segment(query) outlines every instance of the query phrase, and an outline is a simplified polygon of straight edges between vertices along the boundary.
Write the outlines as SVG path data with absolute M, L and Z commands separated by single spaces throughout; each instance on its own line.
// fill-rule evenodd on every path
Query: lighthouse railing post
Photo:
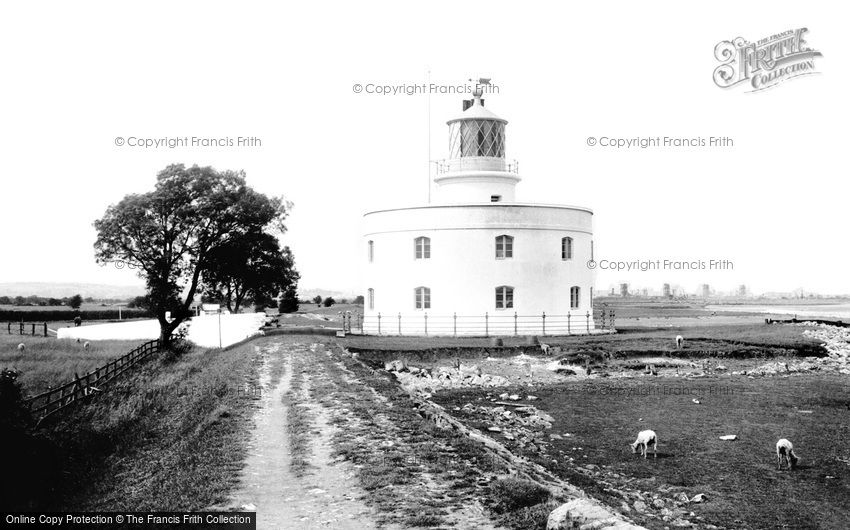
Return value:
M 546 317 L 545 310 L 542 314 L 542 335 L 545 336 L 546 334 Z
M 381 314 L 382 313 L 378 312 L 377 317 L 377 325 L 378 335 L 381 335 Z
M 516 310 L 514 313 L 514 335 L 516 336 L 518 333 L 518 324 L 517 322 L 518 318 Z
M 456 337 L 457 335 L 457 315 L 455 311 L 453 314 L 453 336 Z
M 489 337 L 489 317 L 488 312 L 485 312 L 485 337 Z
M 424 313 L 424 332 L 427 337 L 428 334 L 428 317 L 427 313 Z
M 567 317 L 567 330 L 569 336 L 571 333 L 571 314 L 572 313 L 568 312 Z
M 398 334 L 401 335 L 401 322 L 402 316 L 400 312 L 398 314 Z
M 589 334 L 590 330 L 589 324 L 590 318 L 590 314 L 589 310 L 586 314 L 587 331 Z

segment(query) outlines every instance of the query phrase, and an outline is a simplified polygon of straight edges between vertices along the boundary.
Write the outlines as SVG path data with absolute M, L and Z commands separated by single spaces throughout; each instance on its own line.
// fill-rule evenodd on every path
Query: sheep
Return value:
M 684 344 L 684 339 L 681 335 L 677 335 L 675 339 L 676 346 L 677 350 L 681 350 L 683 348 Z
M 84 349 L 87 350 L 90 348 L 90 344 L 88 341 L 84 343 L 83 346 Z
M 25 351 L 26 347 L 24 343 L 19 343 L 17 346 L 17 350 L 21 352 Z
M 549 345 L 544 343 L 540 343 L 539 345 L 541 350 L 544 355 L 548 356 L 550 352 L 550 347 Z
M 657 458 L 657 438 L 656 433 L 652 430 L 644 430 L 639 432 L 636 440 L 631 445 L 633 453 L 638 453 L 637 447 L 641 446 L 641 453 L 645 459 L 647 458 L 648 446 L 652 444 L 654 457 Z
M 783 438 L 778 441 L 776 445 L 776 452 L 777 456 L 778 470 L 782 470 L 782 463 L 784 458 L 789 470 L 795 469 L 799 460 L 793 449 L 793 444 L 787 439 Z

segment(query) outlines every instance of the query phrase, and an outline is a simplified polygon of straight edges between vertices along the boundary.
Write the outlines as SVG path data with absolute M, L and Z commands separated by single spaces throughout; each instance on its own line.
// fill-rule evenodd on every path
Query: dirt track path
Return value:
M 316 528 L 353 529 L 377 528 L 373 513 L 360 498 L 362 493 L 357 486 L 348 464 L 333 460 L 330 442 L 334 427 L 329 423 L 327 411 L 319 405 L 311 406 L 312 416 L 310 470 L 300 478 L 291 471 L 290 441 L 287 426 L 288 408 L 285 397 L 292 384 L 292 356 L 310 351 L 303 343 L 269 343 L 263 347 L 264 362 L 260 375 L 263 397 L 255 418 L 255 425 L 245 466 L 231 504 L 235 509 L 256 510 L 259 529 L 312 529 Z M 280 363 L 285 363 L 279 382 L 272 381 L 272 374 L 280 368 Z

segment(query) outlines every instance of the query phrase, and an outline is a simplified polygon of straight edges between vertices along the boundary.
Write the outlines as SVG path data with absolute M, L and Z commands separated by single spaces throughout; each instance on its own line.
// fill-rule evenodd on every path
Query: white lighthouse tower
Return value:
M 438 164 L 434 202 L 420 206 L 373 211 L 364 214 L 364 332 L 374 334 L 443 335 L 547 335 L 588 333 L 594 329 L 591 303 L 594 270 L 586 264 L 593 258 L 592 211 L 586 208 L 552 204 L 533 204 L 516 201 L 516 186 L 521 180 L 516 162 L 505 159 L 505 131 L 507 123 L 484 106 L 481 89 L 475 89 L 474 99 L 464 101 L 462 113 L 449 121 L 449 158 Z

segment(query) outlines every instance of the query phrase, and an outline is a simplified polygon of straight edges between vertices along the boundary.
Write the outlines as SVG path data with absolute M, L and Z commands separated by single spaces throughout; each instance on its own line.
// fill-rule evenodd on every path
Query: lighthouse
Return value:
M 517 162 L 506 158 L 506 130 L 508 122 L 485 107 L 482 91 L 477 87 L 471 100 L 463 100 L 460 114 L 448 120 L 448 157 L 436 164 L 433 201 L 419 206 L 390 208 L 368 212 L 364 215 L 363 255 L 364 332 L 370 334 L 461 336 L 552 335 L 590 333 L 594 330 L 592 307 L 593 267 L 587 265 L 593 258 L 592 211 L 588 208 L 558 204 L 525 203 L 518 200 L 516 189 L 521 180 Z

